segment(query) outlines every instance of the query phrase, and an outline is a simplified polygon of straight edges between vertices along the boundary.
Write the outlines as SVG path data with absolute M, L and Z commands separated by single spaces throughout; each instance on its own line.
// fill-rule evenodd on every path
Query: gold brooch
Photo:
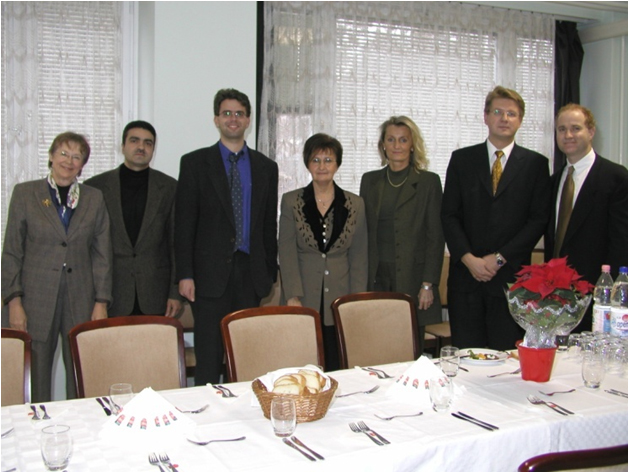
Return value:
M 42 202 L 45 207 L 49 207 L 52 203 L 50 199 L 44 199 Z

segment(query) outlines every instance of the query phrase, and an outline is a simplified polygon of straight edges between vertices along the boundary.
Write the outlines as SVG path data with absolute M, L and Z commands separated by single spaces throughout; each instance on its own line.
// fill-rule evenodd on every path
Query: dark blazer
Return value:
M 175 229 L 176 280 L 194 278 L 196 295 L 203 297 L 220 297 L 225 291 L 228 281 L 236 234 L 227 175 L 217 142 L 213 147 L 199 149 L 181 157 L 176 199 Z M 267 296 L 277 276 L 277 204 L 278 168 L 276 163 L 260 153 L 249 148 L 252 183 L 250 240 L 250 255 L 251 273 L 256 294 L 262 298 Z
M 90 320 L 96 300 L 110 302 L 112 278 L 111 263 L 112 255 L 109 222 L 106 206 L 100 191 L 81 184 L 79 202 L 72 216 L 67 234 L 52 202 L 46 178 L 16 185 L 13 191 L 9 210 L 2 255 L 2 298 L 4 305 L 15 297 L 20 295 L 27 318 L 27 329 L 34 340 L 43 342 L 48 338 L 56 306 L 60 280 L 64 263 L 66 268 L 66 280 L 73 324 L 79 324 Z
M 113 250 L 114 254 L 113 267 L 113 302 L 109 312 L 109 316 L 129 315 L 134 307 L 136 289 L 140 307 L 145 314 L 161 314 L 165 312 L 168 298 L 181 299 L 175 281 L 174 236 L 174 205 L 177 181 L 173 178 L 153 169 L 149 169 L 147 203 L 139 234 L 135 246 L 132 245 L 126 230 L 122 209 L 120 181 L 120 168 L 90 178 L 84 183 L 97 188 L 103 193 L 110 219 Z
M 493 196 L 487 142 L 457 150 L 452 153 L 447 172 L 442 208 L 442 220 L 445 239 L 451 254 L 448 287 L 464 292 L 471 292 L 479 289 L 482 283 L 493 296 L 504 297 L 503 291 L 514 279 L 514 273 L 520 270 L 522 265 L 530 264 L 531 252 L 545 231 L 550 211 L 548 203 L 550 198 L 549 164 L 547 158 L 537 152 L 515 145 L 505 167 L 495 196 Z M 486 283 L 477 282 L 460 259 L 468 252 L 479 258 L 499 251 L 507 261 L 492 280 Z
M 332 234 L 329 238 L 331 246 L 325 254 L 320 248 L 312 229 L 307 220 L 308 212 L 318 212 L 312 191 L 310 186 L 311 197 L 310 209 L 305 208 L 308 204 L 304 201 L 304 187 L 287 193 L 282 196 L 279 241 L 279 252 L 282 287 L 282 303 L 293 297 L 300 297 L 302 305 L 319 311 L 322 297 L 324 311 L 322 315 L 325 325 L 334 325 L 331 304 L 336 298 L 348 294 L 363 292 L 367 289 L 367 231 L 364 204 L 362 199 L 354 194 L 343 190 L 335 186 L 335 203 L 344 200 L 344 205 L 335 216 L 341 220 L 340 212 L 345 208 L 347 217 L 342 228 L 332 228 Z
M 611 265 L 613 276 L 617 275 L 619 267 L 628 264 L 628 169 L 597 155 L 576 200 L 559 256 L 568 256 L 568 263 L 590 283 L 595 284 L 601 273 L 601 265 L 606 264 Z M 551 216 L 545 233 L 545 260 L 551 259 L 554 251 L 555 241 L 556 202 L 563 168 L 552 175 Z
M 423 281 L 433 282 L 434 302 L 428 310 L 417 310 L 420 325 L 442 322 L 441 305 L 438 288 L 440 280 L 444 253 L 444 240 L 440 218 L 442 191 L 440 177 L 432 172 L 424 171 L 418 173 L 411 170 L 399 196 L 395 213 L 396 261 L 396 289 L 413 297 L 417 306 L 419 292 Z M 378 263 L 377 231 L 381 197 L 387 180 L 385 168 L 364 174 L 361 181 L 360 194 L 365 202 L 369 241 L 369 289 L 373 290 Z

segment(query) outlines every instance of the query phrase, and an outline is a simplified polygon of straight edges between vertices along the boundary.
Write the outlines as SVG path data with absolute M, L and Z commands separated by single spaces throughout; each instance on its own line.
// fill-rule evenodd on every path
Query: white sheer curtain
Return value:
M 120 142 L 122 115 L 121 99 L 123 83 L 121 65 L 122 43 L 121 18 L 123 10 L 123 2 L 2 2 L 2 185 L 2 234 L 3 238 L 10 197 L 13 187 L 17 183 L 44 177 L 48 171 L 48 149 L 55 136 L 64 131 L 70 130 L 86 135 L 92 150 L 90 160 L 83 172 L 81 180 L 114 167 L 116 163 L 116 151 Z
M 430 169 L 444 177 L 451 150 L 483 141 L 486 137 L 483 115 L 484 97 L 496 84 L 519 90 L 527 106 L 523 125 L 516 139 L 519 144 L 536 150 L 550 157 L 552 152 L 554 18 L 548 15 L 457 3 L 435 2 L 265 2 L 264 77 L 258 148 L 277 161 L 280 169 L 280 194 L 306 184 L 311 180 L 301 158 L 303 143 L 312 133 L 325 132 L 337 137 L 344 147 L 343 163 L 336 177 L 337 184 L 357 193 L 362 173 L 381 167 L 377 150 L 378 126 L 391 115 L 407 114 L 419 125 L 427 145 Z

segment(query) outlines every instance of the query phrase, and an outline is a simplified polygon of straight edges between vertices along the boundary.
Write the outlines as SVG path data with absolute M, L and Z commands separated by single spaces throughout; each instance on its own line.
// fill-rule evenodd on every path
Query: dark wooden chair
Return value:
M 627 465 L 628 459 L 628 444 L 613 447 L 572 451 L 549 453 L 533 457 L 527 460 L 520 465 L 518 469 L 519 472 L 533 472 L 576 471 L 628 471 Z
M 226 354 L 227 373 L 229 382 L 248 381 L 272 371 L 282 368 L 303 366 L 307 364 L 324 367 L 323 340 L 319 312 L 305 307 L 281 306 L 271 306 L 246 309 L 234 312 L 223 318 L 221 322 L 221 331 Z
M 332 305 L 339 347 L 340 366 L 344 369 L 355 366 L 366 366 L 416 360 L 420 356 L 415 306 L 412 298 L 406 294 L 391 292 L 362 292 L 343 296 L 336 299 Z
M 156 390 L 175 389 L 187 386 L 184 356 L 183 327 L 178 320 L 161 316 L 126 316 L 86 322 L 71 329 L 69 339 L 72 355 L 78 398 L 108 395 L 110 385 L 117 383 L 130 383 L 136 393 L 149 386 Z
M 31 336 L 27 333 L 22 331 L 6 328 L 2 328 L 1 361 L 1 405 L 3 406 L 30 403 L 31 397 Z

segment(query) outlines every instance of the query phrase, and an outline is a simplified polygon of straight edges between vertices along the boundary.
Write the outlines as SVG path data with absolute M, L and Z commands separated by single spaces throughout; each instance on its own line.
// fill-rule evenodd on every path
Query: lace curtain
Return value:
M 48 170 L 48 149 L 55 136 L 64 131 L 71 130 L 86 135 L 91 147 L 91 157 L 82 174 L 81 180 L 114 167 L 121 133 L 122 111 L 121 103 L 122 73 L 121 69 L 122 39 L 121 28 L 122 2 L 2 2 L 2 185 L 2 235 L 3 239 L 9 201 L 13 187 L 17 183 L 46 177 Z
M 407 114 L 418 124 L 426 141 L 430 168 L 444 179 L 449 157 L 454 149 L 483 141 L 487 135 L 483 119 L 484 97 L 496 84 L 517 89 L 526 101 L 526 116 L 516 139 L 518 143 L 550 157 L 552 152 L 554 19 L 547 15 L 459 3 L 433 2 L 265 2 L 264 64 L 258 149 L 277 161 L 280 169 L 280 194 L 307 184 L 311 179 L 301 157 L 303 142 L 314 133 L 325 132 L 337 137 L 344 147 L 343 163 L 334 180 L 342 187 L 357 193 L 363 172 L 381 167 L 377 147 L 379 125 L 391 115 Z

